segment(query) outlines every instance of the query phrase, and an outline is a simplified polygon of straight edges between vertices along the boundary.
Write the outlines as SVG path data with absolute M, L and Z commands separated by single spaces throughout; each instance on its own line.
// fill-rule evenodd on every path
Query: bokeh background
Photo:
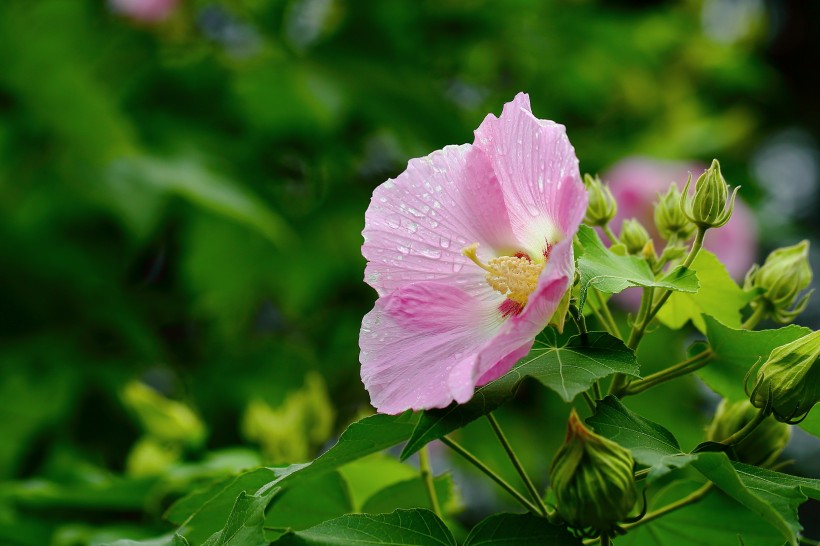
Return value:
M 819 271 L 820 173 L 817 44 L 820 3 L 797 0 L 690 0 L 681 2 L 414 0 L 4 0 L 0 8 L 0 544 L 64 546 L 152 536 L 169 531 L 160 514 L 173 499 L 216 476 L 255 465 L 310 460 L 350 421 L 371 411 L 358 376 L 358 329 L 376 294 L 362 282 L 361 229 L 373 187 L 401 172 L 409 159 L 453 143 L 471 142 L 473 128 L 520 91 L 529 92 L 535 115 L 565 124 L 585 172 L 599 173 L 627 192 L 636 211 L 649 210 L 656 182 L 662 187 L 718 157 L 729 184 L 742 186 L 746 220 L 725 243 L 711 242 L 737 277 L 774 247 L 810 238 L 815 271 Z M 551 455 L 563 435 L 567 408 L 543 389 L 526 384 L 517 402 L 498 415 L 542 486 Z M 687 449 L 700 441 L 715 397 L 690 378 L 629 401 L 637 411 L 670 427 Z M 437 473 L 455 465 L 469 522 L 507 500 L 440 453 L 434 461 Z M 647 371 L 670 364 L 669 346 L 683 348 L 693 332 L 658 330 L 641 350 Z M 512 472 L 483 425 L 466 429 L 462 442 L 510 476 Z M 789 452 L 796 473 L 817 475 L 818 443 L 797 435 Z M 820 311 L 817 298 L 799 322 L 817 329 Z

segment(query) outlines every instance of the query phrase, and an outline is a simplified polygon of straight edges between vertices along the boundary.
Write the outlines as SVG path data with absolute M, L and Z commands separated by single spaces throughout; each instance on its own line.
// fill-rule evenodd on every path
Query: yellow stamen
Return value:
M 529 296 L 536 288 L 539 276 L 545 263 L 535 263 L 526 257 L 508 256 L 503 256 L 491 259 L 487 264 L 482 263 L 477 256 L 478 243 L 474 243 L 462 249 L 462 254 L 470 259 L 487 272 L 485 279 L 492 288 L 516 302 L 522 305 L 526 305 Z

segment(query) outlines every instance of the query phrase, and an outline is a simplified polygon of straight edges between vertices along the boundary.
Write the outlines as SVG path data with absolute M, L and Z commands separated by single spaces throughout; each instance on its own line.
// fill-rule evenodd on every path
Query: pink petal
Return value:
M 581 179 L 574 149 L 567 138 L 564 126 L 550 121 L 537 119 L 531 112 L 528 95 L 520 92 L 512 102 L 506 104 L 499 119 L 490 113 L 475 132 L 476 146 L 484 150 L 491 159 L 494 170 L 503 190 L 513 229 L 518 239 L 526 244 L 538 246 L 546 239 L 553 242 L 572 235 L 583 218 L 587 204 L 587 195 Z M 540 248 L 529 249 L 538 253 Z
M 374 309 L 364 317 L 360 337 L 361 378 L 371 397 L 371 404 L 383 413 L 394 414 L 410 409 L 416 410 L 445 407 L 454 400 L 448 381 L 451 370 L 475 360 L 477 350 L 498 331 L 501 321 L 493 303 L 480 300 L 452 285 L 435 282 L 423 282 L 409 285 L 377 300 Z M 460 403 L 473 396 L 471 388 L 468 396 L 459 398 Z
M 376 188 L 365 216 L 363 255 L 368 259 L 364 279 L 382 296 L 411 282 L 437 280 L 458 285 L 469 292 L 478 294 L 487 291 L 483 271 L 461 254 L 462 247 L 479 242 L 479 255 L 483 258 L 493 254 L 494 249 L 516 247 L 516 240 L 513 235 L 502 192 L 489 160 L 482 151 L 470 145 L 448 146 L 425 157 L 411 160 L 406 170 L 394 180 L 389 180 Z
M 476 358 L 472 361 L 461 361 L 450 374 L 450 388 L 457 400 L 471 397 L 476 385 L 482 385 L 507 373 L 517 361 L 529 352 L 537 335 L 545 328 L 555 312 L 565 292 L 570 288 L 574 273 L 574 261 L 571 238 L 567 238 L 554 246 L 550 258 L 540 276 L 537 288 L 530 296 L 527 304 L 522 313 L 506 321 L 495 336 L 487 341 L 484 346 L 478 349 Z

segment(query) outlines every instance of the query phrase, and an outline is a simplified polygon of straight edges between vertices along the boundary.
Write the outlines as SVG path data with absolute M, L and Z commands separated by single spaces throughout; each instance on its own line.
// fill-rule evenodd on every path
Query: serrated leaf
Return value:
M 504 376 L 476 390 L 473 398 L 465 404 L 423 412 L 416 428 L 401 455 L 403 460 L 431 441 L 439 438 L 487 414 L 512 398 L 519 383 L 525 377 L 531 377 L 558 393 L 565 401 L 571 402 L 577 394 L 591 387 L 595 381 L 615 373 L 638 376 L 639 367 L 634 353 L 625 346 L 622 341 L 604 332 L 590 332 L 585 340 L 582 336 L 575 336 L 569 339 L 566 345 L 560 345 L 554 330 L 548 329 L 538 338 L 529 354 L 521 360 Z
M 327 520 L 335 518 L 353 511 L 350 495 L 346 482 L 338 472 L 333 471 L 303 481 L 295 487 L 290 487 L 275 497 L 269 507 L 265 521 L 265 527 L 274 528 L 291 528 L 295 530 L 302 530 Z
M 566 528 L 551 524 L 544 518 L 529 514 L 497 514 L 488 517 L 481 521 L 472 529 L 464 543 L 464 546 L 488 546 L 502 544 L 506 546 L 530 546 L 534 544 L 540 544 L 554 546 L 580 546 L 582 541 L 568 532 Z
M 701 453 L 692 465 L 725 493 L 774 527 L 793 546 L 797 544 L 797 534 L 802 528 L 797 518 L 797 507 L 808 498 L 805 491 L 816 497 L 820 491 L 820 481 L 798 478 L 733 462 L 723 453 Z
M 585 421 L 599 434 L 616 442 L 629 449 L 637 462 L 650 468 L 646 483 L 651 483 L 673 469 L 683 467 L 691 463 L 698 456 L 683 453 L 675 437 L 665 428 L 636 414 L 624 406 L 616 397 L 610 395 L 598 403 L 596 413 Z
M 418 477 L 402 481 L 388 486 L 374 493 L 364 504 L 361 511 L 365 513 L 387 513 L 401 508 L 408 509 L 417 507 L 421 508 L 432 509 L 429 496 L 422 480 Z M 451 474 L 444 474 L 434 478 L 434 486 L 438 501 L 445 515 L 453 513 L 461 507 Z
M 255 492 L 263 487 L 284 487 L 292 485 L 298 480 L 320 475 L 361 457 L 383 450 L 407 439 L 415 428 L 416 416 L 409 412 L 397 416 L 379 415 L 370 416 L 350 425 L 333 447 L 312 462 L 281 468 L 260 468 L 239 475 L 229 481 L 224 480 L 207 489 L 196 492 L 177 501 L 166 514 L 166 518 L 179 526 L 183 535 L 195 544 L 200 542 L 222 528 L 238 495 L 243 492 Z
M 613 294 L 632 286 L 659 287 L 682 292 L 697 292 L 699 285 L 697 277 L 694 271 L 679 266 L 660 279 L 656 279 L 646 261 L 634 256 L 620 256 L 613 253 L 604 246 L 595 230 L 582 224 L 578 232 L 578 237 L 584 252 L 578 257 L 577 264 L 580 276 L 579 308 L 583 309 L 588 289 L 591 286 L 602 292 Z
M 305 530 L 287 534 L 272 544 L 283 546 L 373 546 L 379 545 L 402 546 L 456 546 L 456 542 L 452 534 L 443 522 L 429 510 L 413 509 L 411 510 L 397 510 L 389 514 L 351 514 L 325 522 Z
M 633 529 L 616 541 L 619 546 L 741 546 L 738 537 L 742 538 L 744 546 L 782 546 L 785 542 L 779 532 L 759 517 L 714 487 L 705 497 L 694 503 L 666 514 L 662 517 Z M 663 488 L 652 500 L 650 510 L 654 510 L 682 498 L 702 484 L 697 484 L 690 482 L 679 482 Z
M 235 502 L 232 510 L 223 528 L 215 533 L 202 546 L 267 546 L 268 542 L 264 533 L 265 510 L 274 495 L 279 492 L 280 488 L 271 488 L 249 496 L 244 491 L 240 493 Z
M 701 288 L 695 293 L 674 292 L 656 316 L 663 324 L 673 329 L 680 329 L 690 320 L 699 331 L 705 332 L 705 324 L 701 314 L 710 315 L 725 325 L 736 328 L 741 326 L 741 311 L 755 295 L 755 291 L 745 291 L 738 286 L 715 255 L 702 248 L 689 269 L 696 272 Z

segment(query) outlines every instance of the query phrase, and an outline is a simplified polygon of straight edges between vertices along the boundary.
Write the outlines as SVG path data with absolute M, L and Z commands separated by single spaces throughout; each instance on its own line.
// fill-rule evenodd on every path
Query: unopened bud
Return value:
M 791 424 L 797 423 L 807 416 L 820 397 L 820 335 L 820 331 L 815 331 L 790 343 L 774 349 L 767 360 L 757 372 L 754 388 L 750 396 L 752 404 L 759 409 L 769 404 L 776 419 Z
M 556 497 L 558 514 L 572 528 L 590 535 L 606 534 L 611 536 L 618 528 L 618 522 L 623 521 L 635 505 L 637 494 L 633 473 L 634 462 L 629 450 L 612 441 L 597 435 L 583 425 L 573 409 L 569 417 L 566 440 L 557 453 L 550 467 L 549 478 Z
M 585 223 L 592 226 L 603 226 L 609 223 L 613 219 L 617 212 L 617 204 L 608 186 L 602 183 L 598 176 L 593 177 L 588 174 L 584 175 L 584 181 L 588 194 L 588 206 L 585 218 Z
M 734 446 L 738 461 L 752 465 L 767 467 L 773 463 L 784 449 L 790 437 L 790 427 L 786 424 L 775 420 L 772 416 L 768 416 L 747 436 L 738 444 Z M 740 430 L 755 418 L 759 410 L 752 405 L 749 400 L 743 400 L 731 403 L 724 399 L 718 407 L 712 422 L 707 430 L 707 441 L 720 442 L 728 438 Z
M 746 275 L 744 289 L 760 288 L 763 292 L 750 304 L 754 310 L 763 305 L 765 314 L 780 323 L 789 323 L 804 310 L 812 292 L 805 293 L 801 298 L 800 293 L 808 287 L 812 279 L 812 272 L 808 261 L 809 243 L 806 239 L 795 245 L 774 250 L 767 258 L 762 266 L 753 266 Z
M 633 218 L 623 221 L 620 233 L 620 241 L 626 246 L 627 250 L 630 254 L 637 254 L 641 253 L 648 242 L 650 242 L 650 237 L 647 231 L 638 220 Z
M 695 193 L 691 202 L 687 203 L 688 190 L 691 183 L 691 175 L 689 178 L 681 196 L 680 205 L 688 219 L 701 229 L 716 228 L 723 226 L 728 222 L 732 214 L 736 195 L 739 188 L 735 188 L 731 195 L 731 199 L 727 203 L 729 189 L 721 172 L 718 160 L 713 160 L 712 165 L 696 180 Z
M 667 240 L 674 236 L 679 240 L 683 241 L 687 240 L 693 235 L 696 228 L 684 213 L 684 209 L 681 205 L 681 194 L 678 189 L 676 184 L 672 183 L 668 191 L 664 194 L 659 194 L 659 201 L 655 204 L 654 214 L 655 224 L 662 237 Z
M 140 382 L 134 381 L 127 385 L 122 394 L 124 403 L 133 413 L 142 426 L 146 433 L 158 439 L 168 442 L 179 442 L 193 446 L 200 446 L 205 439 L 206 435 L 205 426 L 194 411 L 185 404 L 165 397 L 155 390 Z

